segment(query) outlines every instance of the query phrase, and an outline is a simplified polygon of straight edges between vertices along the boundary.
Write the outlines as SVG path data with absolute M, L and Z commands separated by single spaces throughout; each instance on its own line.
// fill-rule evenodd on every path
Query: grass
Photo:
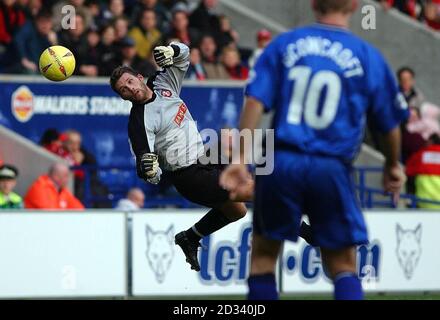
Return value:
M 387 293 L 385 294 L 366 294 L 366 300 L 440 300 L 440 293 Z M 246 298 L 241 295 L 219 296 L 177 296 L 155 297 L 133 297 L 129 299 L 163 300 L 183 300 L 181 301 L 190 300 L 243 300 Z M 332 295 L 313 294 L 305 295 L 281 294 L 281 300 L 332 300 Z

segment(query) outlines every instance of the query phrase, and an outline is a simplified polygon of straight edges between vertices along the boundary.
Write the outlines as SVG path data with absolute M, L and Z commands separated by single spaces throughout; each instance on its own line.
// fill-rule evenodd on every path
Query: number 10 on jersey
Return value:
M 328 70 L 319 71 L 312 76 L 312 68 L 305 66 L 298 66 L 291 69 L 289 73 L 289 79 L 294 81 L 291 100 L 289 106 L 287 118 L 287 122 L 294 125 L 300 125 L 304 114 L 304 120 L 307 125 L 314 129 L 326 129 L 332 123 L 336 116 L 341 96 L 341 79 L 335 72 Z M 319 105 L 324 88 L 328 88 L 326 94 L 320 114 L 319 113 Z

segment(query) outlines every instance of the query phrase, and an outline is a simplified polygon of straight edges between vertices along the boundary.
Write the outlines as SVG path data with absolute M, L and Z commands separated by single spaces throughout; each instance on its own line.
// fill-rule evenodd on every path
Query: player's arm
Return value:
M 400 124 L 409 117 L 408 106 L 402 94 L 399 90 L 394 74 L 382 55 L 376 51 L 371 51 L 369 59 L 369 81 L 371 105 L 369 110 L 370 114 L 373 118 L 375 127 L 382 135 L 382 139 L 384 154 L 386 159 L 384 167 L 383 182 L 384 190 L 388 192 L 394 193 L 395 203 L 398 199 L 400 191 L 406 179 L 400 164 L 401 137 L 400 130 Z
M 161 168 L 159 166 L 158 158 L 157 154 L 153 153 L 148 150 L 143 150 L 138 152 L 134 152 L 131 146 L 131 150 L 135 158 L 136 164 L 136 172 L 138 177 L 143 180 L 150 183 L 155 184 L 159 184 L 162 172 Z
M 136 172 L 138 177 L 143 180 L 150 183 L 155 184 L 159 183 L 162 172 L 159 166 L 158 157 L 150 147 L 150 143 L 153 146 L 155 137 L 153 132 L 145 130 L 145 126 L 136 125 L 143 122 L 133 121 L 131 118 L 128 126 L 130 150 L 135 159 L 136 165 Z
M 230 191 L 230 199 L 234 201 L 251 201 L 253 197 L 254 182 L 250 174 L 247 169 L 245 160 L 248 156 L 248 152 L 252 147 L 252 143 L 246 139 L 241 139 L 240 144 L 240 148 L 239 159 L 233 159 L 233 164 L 228 167 L 220 177 L 220 184 L 226 189 Z M 250 130 L 252 133 L 252 138 L 254 135 L 254 131 L 258 126 L 261 120 L 264 109 L 263 103 L 253 97 L 247 97 L 245 101 L 240 120 L 239 129 L 241 133 L 244 130 Z
M 254 136 L 254 131 L 258 126 L 261 120 L 264 111 L 264 107 L 262 103 L 254 97 L 248 96 L 250 97 L 246 97 L 240 120 L 239 128 L 240 132 L 244 130 L 248 130 L 252 132 L 252 136 Z M 247 157 L 246 151 L 250 149 L 250 145 L 248 144 L 252 142 L 247 139 L 243 139 L 243 141 L 240 141 L 240 163 L 245 163 L 244 159 Z
M 396 127 L 390 131 L 383 136 L 383 141 L 385 157 L 386 161 L 385 160 L 383 179 L 384 191 L 392 193 L 395 195 L 394 201 L 397 202 L 399 193 L 402 186 L 405 183 L 406 179 L 399 161 L 400 157 L 401 141 L 401 133 L 399 127 Z
M 179 94 L 181 89 L 182 83 L 186 72 L 190 64 L 189 57 L 189 47 L 182 43 L 173 42 L 168 46 L 163 46 L 155 47 L 153 51 L 154 58 L 159 67 L 164 68 L 164 72 L 157 74 L 159 78 L 167 83 L 173 91 Z

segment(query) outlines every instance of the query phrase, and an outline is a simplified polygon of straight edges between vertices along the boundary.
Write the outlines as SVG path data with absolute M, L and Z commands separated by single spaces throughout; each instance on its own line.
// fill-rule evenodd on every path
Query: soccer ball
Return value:
M 43 51 L 40 57 L 39 62 L 39 68 L 42 75 L 48 79 L 52 81 L 61 81 L 65 80 L 70 77 L 73 73 L 76 65 L 75 58 L 73 54 L 70 50 L 65 47 L 61 46 L 51 46 Z

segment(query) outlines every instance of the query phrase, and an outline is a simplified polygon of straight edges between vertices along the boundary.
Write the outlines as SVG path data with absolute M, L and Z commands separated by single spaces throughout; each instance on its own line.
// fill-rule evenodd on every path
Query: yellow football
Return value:
M 51 81 L 61 81 L 65 80 L 71 76 L 74 72 L 76 63 L 75 58 L 73 54 L 68 48 L 61 46 L 51 46 L 43 51 L 40 57 L 39 62 L 39 67 L 41 74 Z

